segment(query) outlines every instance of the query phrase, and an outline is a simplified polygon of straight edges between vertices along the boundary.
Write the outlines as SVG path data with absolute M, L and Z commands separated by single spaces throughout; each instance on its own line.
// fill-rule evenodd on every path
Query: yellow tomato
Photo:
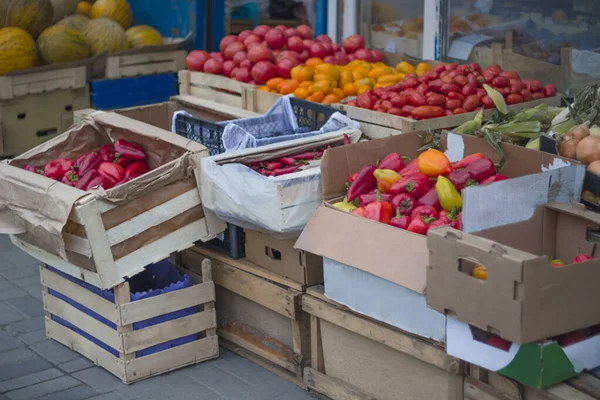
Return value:
M 380 83 L 377 83 L 374 85 L 374 89 L 378 88 L 382 88 L 388 85 Z
M 259 91 L 270 92 L 270 91 L 269 87 L 265 85 L 265 86 L 258 87 L 260 88 L 258 89 Z
M 300 71 L 304 68 L 302 65 L 298 65 L 294 67 L 290 70 L 291 78 L 296 80 L 301 81 L 299 78 Z
M 415 68 L 409 63 L 405 61 L 403 61 L 398 64 L 397 64 L 395 68 L 397 72 L 408 74 L 413 73 L 415 72 Z
M 323 104 L 331 104 L 339 102 L 340 98 L 339 98 L 334 94 L 328 94 L 327 97 L 326 95 L 322 101 Z
M 308 89 L 303 87 L 298 87 L 294 92 L 294 96 L 297 98 L 302 99 L 306 99 L 309 95 Z
M 306 81 L 310 81 L 314 79 L 315 72 L 314 68 L 309 66 L 304 66 L 306 67 L 302 67 L 298 74 L 297 78 L 293 78 L 301 82 Z
M 340 74 L 340 78 L 339 83 L 340 81 L 340 87 L 342 87 L 346 85 L 348 83 L 352 83 L 354 80 L 353 76 L 351 71 L 345 70 L 343 70 Z
M 292 79 L 290 79 L 285 81 L 278 86 L 279 93 L 285 95 L 292 93 L 298 88 L 298 82 Z
M 324 95 L 331 93 L 332 89 L 333 89 L 330 81 L 324 80 L 320 81 L 316 81 L 313 85 L 309 87 L 309 92 L 311 95 L 317 92 L 321 92 Z
M 365 77 L 364 76 L 359 70 L 355 69 L 353 69 L 352 72 L 353 77 L 353 81 L 355 82 Z
M 309 58 L 305 63 L 306 66 L 313 66 L 313 67 L 322 63 L 323 63 L 323 60 L 319 58 L 315 57 L 311 58 Z
M 357 86 L 353 83 L 348 83 L 343 86 L 343 91 L 346 97 L 347 96 L 353 96 L 357 94 L 358 90 Z
M 396 83 L 400 81 L 404 76 L 404 74 L 397 73 L 395 74 L 389 74 L 380 76 L 377 80 L 377 83 L 385 84 L 388 83 Z
M 485 266 L 478 264 L 471 270 L 471 275 L 476 278 L 482 280 L 487 280 L 487 270 Z
M 340 73 L 336 66 L 330 64 L 324 63 L 315 66 L 315 70 L 317 74 L 321 74 L 326 75 L 337 81 L 340 77 Z
M 362 79 L 355 81 L 355 84 L 359 86 L 366 85 L 372 88 L 374 85 L 374 81 L 369 78 L 362 78 Z
M 370 69 L 370 68 L 368 69 L 363 66 L 360 66 L 356 68 L 355 67 L 354 71 L 359 71 L 364 77 L 368 76 Z
M 359 95 L 365 93 L 367 91 L 373 89 L 370 86 L 366 85 L 359 85 L 357 89 L 357 94 Z
M 377 80 L 381 76 L 390 74 L 393 72 L 391 68 L 387 66 L 379 66 L 374 68 L 370 71 L 369 72 L 367 76 L 373 80 Z
M 334 88 L 332 91 L 332 94 L 336 95 L 340 100 L 344 98 L 345 96 L 344 91 L 342 89 L 338 88 Z
M 350 68 L 354 68 L 358 66 L 362 63 L 362 60 L 355 59 L 347 64 L 346 66 Z
M 277 88 L 284 80 L 284 79 L 280 77 L 276 77 L 271 79 L 266 82 L 266 85 L 270 90 L 277 89 Z
M 323 92 L 315 92 L 305 99 L 307 100 L 319 103 L 324 99 L 325 95 Z
M 299 87 L 306 88 L 307 88 L 314 84 L 314 81 L 310 80 L 312 81 L 304 81 L 299 84 Z
M 419 63 L 416 68 L 416 70 L 420 70 L 425 72 L 431 69 L 431 65 L 430 65 L 426 63 Z

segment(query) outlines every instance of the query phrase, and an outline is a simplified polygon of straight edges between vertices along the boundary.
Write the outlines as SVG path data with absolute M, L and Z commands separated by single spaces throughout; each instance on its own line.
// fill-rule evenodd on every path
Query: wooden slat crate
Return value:
M 60 89 L 76 89 L 85 87 L 87 84 L 87 67 L 86 65 L 72 67 L 48 70 L 36 71 L 15 75 L 4 76 L 0 77 L 0 100 L 9 100 L 30 94 L 35 94 L 52 91 Z
M 302 309 L 310 315 L 311 339 L 311 366 L 304 369 L 304 381 L 309 389 L 334 400 L 361 400 L 436 399 L 463 400 L 464 362 L 446 354 L 442 345 L 416 337 L 385 324 L 360 315 L 339 304 L 324 297 L 322 286 L 315 286 L 308 289 L 302 300 Z
M 76 351 L 116 376 L 128 384 L 185 366 L 194 364 L 219 357 L 218 338 L 215 332 L 216 322 L 216 313 L 214 308 L 215 288 L 211 278 L 211 267 L 208 261 L 202 264 L 201 281 L 196 280 L 192 286 L 176 291 L 170 292 L 136 301 L 130 301 L 130 289 L 128 281 L 114 287 L 115 304 L 81 286 L 52 271 L 45 266 L 41 266 L 41 279 L 47 336 Z M 202 311 L 137 330 L 133 330 L 134 323 L 161 316 L 176 311 L 202 305 Z M 151 354 L 136 358 L 137 351 L 173 340 L 185 337 L 199 333 L 198 339 Z M 55 291 L 71 299 L 116 325 L 116 330 L 110 327 L 58 297 L 50 294 L 49 290 Z M 80 334 L 55 320 L 53 316 L 69 323 L 119 352 L 118 357 Z
M 113 79 L 143 75 L 147 75 L 177 72 L 185 68 L 185 61 L 187 50 L 174 50 L 168 51 L 151 52 L 138 54 L 122 54 L 113 55 L 108 57 L 105 71 L 105 77 L 109 79 Z
M 236 260 L 203 247 L 197 247 L 181 252 L 181 264 L 192 271 L 198 268 L 203 259 L 210 259 L 213 266 L 213 278 L 216 285 L 217 298 L 218 334 L 224 347 L 303 387 L 302 380 L 302 370 L 310 359 L 309 327 L 308 316 L 301 310 L 302 285 L 241 259 Z
M 435 129 L 450 128 L 456 127 L 467 121 L 472 120 L 477 113 L 475 112 L 445 117 L 423 120 L 416 120 L 352 106 L 339 103 L 333 106 L 347 112 L 348 117 L 360 123 L 361 131 L 367 136 L 374 139 L 390 136 L 396 134 L 418 131 L 426 131 Z M 560 96 L 553 97 L 508 106 L 508 111 L 517 112 L 521 110 L 534 107 L 542 103 L 545 103 L 551 106 L 560 106 Z M 484 120 L 490 120 L 494 111 L 492 109 L 484 111 Z
M 231 79 L 223 76 L 185 70 L 179 71 L 179 93 L 182 95 L 190 95 L 206 99 L 229 106 L 241 108 L 250 111 L 254 111 L 248 107 L 248 101 L 246 95 L 246 90 L 254 88 L 254 86 Z
M 464 388 L 465 400 L 587 400 L 600 399 L 600 379 L 595 375 L 588 373 L 583 373 L 563 383 L 551 387 L 547 389 L 535 389 L 522 385 L 517 382 L 490 371 L 478 367 L 474 365 L 468 364 Z

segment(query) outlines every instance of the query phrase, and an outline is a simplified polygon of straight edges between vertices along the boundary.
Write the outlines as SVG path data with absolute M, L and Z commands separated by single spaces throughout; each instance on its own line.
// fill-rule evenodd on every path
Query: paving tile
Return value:
M 41 301 L 42 299 L 42 287 L 40 282 L 38 282 L 28 286 L 25 286 L 21 289 L 25 290 L 28 294 Z
M 115 376 L 100 367 L 95 367 L 87 369 L 72 374 L 72 376 L 88 385 L 98 393 L 105 393 L 114 391 L 123 388 L 125 385 Z
M 45 317 L 41 316 L 16 322 L 9 325 L 5 327 L 5 330 L 15 336 L 18 336 L 24 333 L 45 329 Z
M 38 399 L 43 396 L 53 393 L 59 392 L 80 385 L 80 382 L 73 378 L 68 376 L 64 376 L 44 382 L 6 393 L 6 396 L 13 400 L 21 400 Z
M 25 348 L 21 348 L 0 354 L 0 382 L 1 382 L 48 369 L 52 367 L 50 363 L 38 356 L 30 350 Z
M 38 330 L 21 334 L 18 337 L 21 341 L 28 345 L 42 341 L 47 339 L 46 336 L 46 332 L 43 328 L 42 330 Z
M 46 340 L 41 342 L 35 343 L 29 347 L 33 350 L 39 354 L 44 358 L 48 360 L 54 364 L 59 364 L 76 359 L 80 357 L 80 355 L 59 343 L 55 341 L 51 340 Z
M 2 277 L 0 277 L 0 292 L 3 291 L 9 290 L 9 289 L 13 288 L 13 287 L 12 283 L 8 282 L 10 281 Z
M 57 367 L 68 373 L 72 373 L 78 371 L 88 368 L 94 365 L 91 361 L 85 358 L 81 357 L 80 358 L 61 364 Z
M 30 350 L 25 348 L 20 348 L 8 352 L 0 353 L 0 367 L 6 366 L 12 362 L 23 360 L 28 358 L 32 358 L 36 357 L 36 354 Z
M 14 287 L 8 289 L 0 291 L 0 302 L 13 299 L 18 297 L 27 296 L 28 292 L 20 288 Z
M 178 374 L 166 374 L 147 379 L 128 386 L 115 392 L 127 399 L 134 400 L 161 400 L 166 399 L 189 400 L 237 400 L 235 399 L 225 399 L 186 376 Z
M 23 251 L 18 248 L 14 247 L 14 250 L 10 251 L 6 256 L 9 262 L 16 266 L 30 266 L 35 265 L 39 266 L 41 262 Z
M 77 400 L 88 399 L 92 396 L 95 396 L 97 393 L 90 388 L 84 385 L 80 385 L 63 391 L 50 394 L 45 396 L 39 397 L 39 400 Z M 118 398 L 117 396 L 113 396 L 112 399 L 117 400 Z
M 127 400 L 127 398 L 122 396 L 117 392 L 114 392 L 110 393 L 104 394 L 88 399 L 89 400 Z M 2 400 L 1 397 L 0 400 Z
M 3 353 L 7 351 L 15 349 L 23 345 L 20 340 L 15 337 L 7 332 L 0 329 L 0 353 Z
M 0 271 L 0 275 L 10 281 L 26 278 L 34 276 L 39 276 L 39 266 L 32 264 L 26 265 L 19 265 L 11 269 L 7 269 L 2 271 Z
M 21 288 L 26 288 L 34 286 L 39 286 L 41 287 L 40 281 L 40 277 L 38 276 L 32 276 L 24 278 L 10 281 L 15 285 Z
M 51 369 L 44 370 L 31 374 L 25 375 L 0 383 L 0 391 L 4 391 L 3 392 L 16 390 L 24 387 L 29 386 L 57 378 L 63 375 L 63 373 L 57 369 L 53 368 L 49 368 Z
M 26 319 L 27 318 L 23 315 L 16 309 L 9 305 L 4 302 L 0 302 L 0 326 L 7 325 L 20 320 Z
M 26 296 L 13 299 L 5 302 L 11 305 L 16 308 L 28 317 L 30 318 L 42 316 L 45 314 L 42 301 L 39 300 L 31 296 Z

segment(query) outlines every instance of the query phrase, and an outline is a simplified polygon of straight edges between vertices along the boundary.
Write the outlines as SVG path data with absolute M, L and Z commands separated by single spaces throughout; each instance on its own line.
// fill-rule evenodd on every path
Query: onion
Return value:
M 559 140 L 557 145 L 557 149 L 560 156 L 571 159 L 576 159 L 576 148 L 580 141 L 576 139 L 572 138 L 567 138 L 563 136 Z
M 587 166 L 587 171 L 588 171 L 597 175 L 600 175 L 600 161 L 594 161 Z
M 589 165 L 595 161 L 600 160 L 600 136 L 589 136 L 584 138 L 577 144 L 576 151 L 576 159 L 585 165 Z
M 590 131 L 589 127 L 590 123 L 589 121 L 579 125 L 575 126 L 570 129 L 566 134 L 567 137 L 571 136 L 576 139 L 580 140 L 590 135 Z

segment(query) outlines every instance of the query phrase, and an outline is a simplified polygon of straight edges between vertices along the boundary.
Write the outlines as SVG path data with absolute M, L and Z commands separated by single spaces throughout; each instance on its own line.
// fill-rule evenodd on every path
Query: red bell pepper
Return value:
M 451 226 L 451 224 L 450 222 L 439 219 L 437 219 L 435 220 L 429 224 L 429 229 L 433 229 L 445 226 Z
M 289 174 L 294 172 L 297 171 L 300 166 L 290 166 L 292 167 L 281 168 L 272 170 L 273 174 L 273 176 L 279 176 Z
M 475 161 L 469 164 L 465 167 L 465 171 L 469 172 L 471 175 L 473 180 L 477 182 L 481 182 L 490 177 L 496 174 L 494 163 L 488 158 L 484 158 Z
M 486 184 L 500 181 L 509 179 L 508 178 L 508 177 L 502 174 L 496 174 L 482 181 L 480 184 Z
M 431 206 L 438 211 L 438 212 L 442 210 L 441 204 L 440 204 L 437 192 L 435 188 L 430 188 L 422 197 L 417 200 L 416 206 Z
M 458 230 L 462 230 L 462 212 L 459 212 L 456 221 L 451 221 L 451 227 Z
M 389 193 L 393 195 L 397 195 L 403 193 L 409 193 L 413 198 L 418 199 L 428 191 L 429 187 L 429 178 L 425 175 L 419 172 L 411 175 L 405 176 L 391 186 Z
M 86 189 L 86 190 L 90 190 L 97 187 L 101 187 L 106 190 L 110 189 L 115 186 L 116 182 L 108 177 L 100 175 L 90 181 Z
M 132 160 L 129 159 L 123 156 L 119 153 L 117 153 L 115 157 L 115 159 L 114 163 L 122 167 L 123 168 L 125 168 L 132 163 Z
M 407 215 L 401 215 L 400 213 L 400 209 L 398 209 L 396 213 L 396 216 L 390 220 L 390 225 L 391 225 L 398 228 L 406 230 L 410 224 L 411 220 L 409 216 Z
M 399 154 L 395 153 L 391 153 L 386 156 L 378 163 L 377 168 L 380 169 L 388 169 L 393 171 L 398 172 L 405 168 L 404 162 L 402 158 Z
M 354 200 L 354 204 L 358 204 L 358 207 L 366 206 L 371 203 L 378 200 L 382 200 L 386 202 L 391 203 L 393 196 L 389 194 L 366 193 L 361 195 L 356 199 Z
M 416 205 L 416 201 L 410 194 L 406 193 L 402 193 L 393 197 L 391 202 L 392 208 L 394 212 L 400 211 L 401 214 L 410 216 L 413 210 Z
M 133 178 L 130 177 L 136 174 L 142 175 L 146 173 L 150 170 L 146 162 L 142 161 L 135 161 L 128 165 L 124 170 L 124 177 L 125 181 L 129 181 Z
M 450 212 L 443 210 L 439 213 L 438 220 L 442 220 L 446 222 L 450 223 L 458 221 L 458 216 L 459 214 L 456 207 L 453 207 L 451 211 Z
M 40 170 L 36 168 L 32 165 L 29 164 L 25 166 L 24 165 L 23 169 L 28 171 L 31 172 L 39 174 L 43 174 L 43 170 Z
M 101 146 L 99 150 L 99 154 L 101 158 L 104 162 L 114 162 L 115 157 L 115 153 L 114 146 L 111 144 L 106 144 L 102 146 Z
M 80 176 L 85 175 L 88 171 L 93 170 L 97 170 L 103 161 L 101 157 L 98 153 L 94 152 L 89 152 L 91 153 L 86 153 L 81 155 L 77 158 L 75 162 L 75 166 L 78 167 L 78 171 Z
M 485 158 L 484 154 L 480 153 L 475 153 L 463 158 L 461 161 L 457 162 L 452 165 L 453 169 L 465 168 L 466 167 L 470 164 L 474 162 Z
M 358 173 L 355 173 L 351 175 L 350 176 L 347 180 L 345 184 L 346 188 L 347 191 L 354 180 L 355 180 L 358 175 Z
M 365 213 L 366 207 L 359 207 L 352 211 L 352 214 L 362 217 L 365 217 Z
M 98 169 L 99 174 L 110 179 L 115 182 L 120 182 L 124 179 L 125 175 L 123 168 L 118 165 L 114 164 L 115 163 L 103 162 Z
M 407 226 L 407 231 L 423 235 L 427 235 L 426 234 L 429 228 L 429 224 L 435 219 L 429 217 L 425 217 L 421 216 L 422 217 L 412 218 L 410 223 L 408 227 Z
M 77 182 L 79 178 L 79 174 L 77 170 L 73 169 L 65 174 L 62 179 L 61 182 L 69 186 L 75 187 Z
M 81 176 L 80 176 L 75 185 L 76 188 L 83 190 L 87 190 L 87 186 L 88 187 L 90 182 L 99 176 L 100 176 L 97 170 L 90 170 L 85 174 Z
M 411 174 L 415 172 L 419 172 L 418 167 L 418 159 L 416 158 L 410 162 L 406 167 L 399 171 L 400 176 L 405 176 Z
M 116 152 L 133 161 L 140 161 L 145 159 L 146 155 L 143 149 L 138 145 L 127 141 L 123 139 L 117 139 L 114 144 L 114 149 Z
M 348 134 L 344 134 L 343 137 L 343 143 L 344 145 L 348 145 L 351 144 L 351 140 Z
M 365 209 L 365 217 L 369 219 L 384 223 L 388 225 L 392 217 L 392 208 L 390 203 L 382 200 L 381 193 L 377 192 L 378 199 L 375 201 L 368 204 Z
M 472 174 L 468 171 L 464 169 L 459 170 L 454 170 L 447 176 L 450 181 L 458 191 L 462 190 L 464 187 L 473 185 L 474 183 L 476 186 L 477 182 L 472 179 Z
M 375 189 L 377 182 L 373 174 L 376 169 L 375 165 L 366 165 L 360 170 L 358 174 L 354 180 L 351 184 L 347 192 L 347 201 L 351 202 L 359 196 L 359 195 L 370 192 Z
M 61 180 L 66 173 L 70 172 L 72 167 L 75 166 L 73 162 L 65 158 L 61 158 L 50 161 L 44 168 L 44 175 L 49 178 L 56 180 Z
M 578 255 L 574 257 L 571 261 L 572 264 L 576 263 L 580 263 L 588 261 L 593 259 L 595 258 L 591 256 L 586 254 L 578 254 Z
M 436 219 L 438 218 L 438 212 L 434 207 L 430 206 L 417 206 L 412 210 L 411 217 L 413 220 L 420 217 L 426 217 Z

